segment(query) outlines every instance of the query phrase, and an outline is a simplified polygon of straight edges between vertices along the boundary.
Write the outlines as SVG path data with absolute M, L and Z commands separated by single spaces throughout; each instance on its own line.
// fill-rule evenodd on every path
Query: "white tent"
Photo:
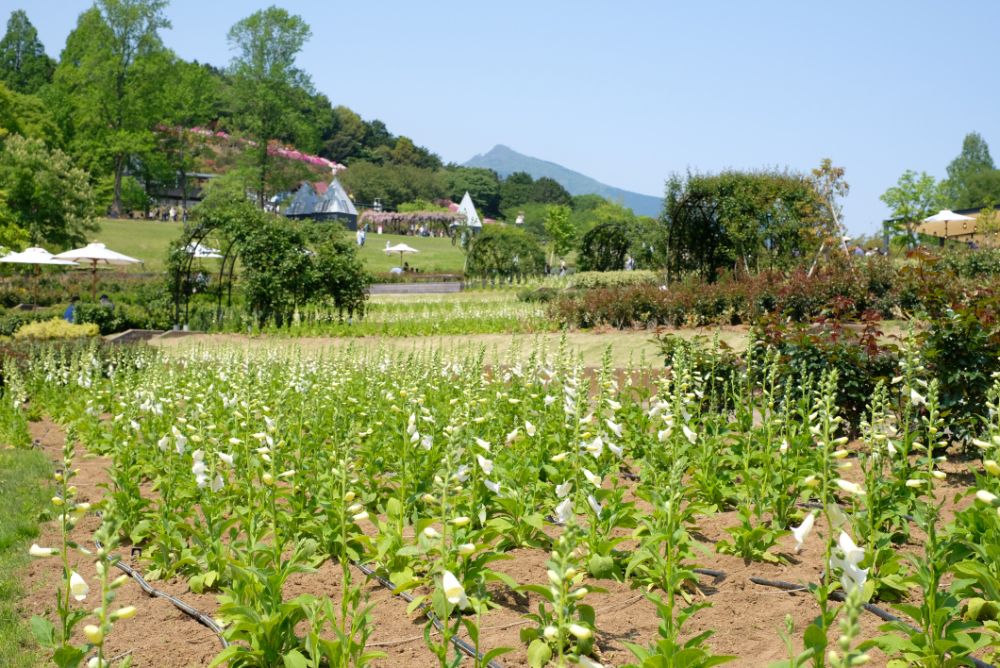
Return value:
M 482 228 L 482 222 L 477 213 L 471 197 L 467 190 L 464 195 L 458 208 L 458 213 L 465 215 L 468 226 L 474 228 Z
M 205 246 L 200 243 L 196 244 L 192 242 L 185 249 L 186 253 L 200 259 L 221 259 L 223 256 L 220 250 Z

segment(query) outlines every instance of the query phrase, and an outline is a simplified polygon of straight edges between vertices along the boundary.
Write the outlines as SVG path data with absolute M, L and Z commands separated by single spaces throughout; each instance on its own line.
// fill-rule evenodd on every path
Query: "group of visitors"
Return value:
M 63 315 L 63 319 L 70 323 L 75 323 L 76 319 L 77 311 L 78 298 L 74 296 L 70 298 L 70 302 Z M 99 299 L 99 305 L 113 312 L 114 304 L 110 299 L 107 294 L 102 294 Z

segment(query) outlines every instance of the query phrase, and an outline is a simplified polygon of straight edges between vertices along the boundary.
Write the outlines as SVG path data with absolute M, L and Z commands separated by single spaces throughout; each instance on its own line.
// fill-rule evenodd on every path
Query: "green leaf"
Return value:
M 535 639 L 529 646 L 527 652 L 528 664 L 530 668 L 541 668 L 546 665 L 552 656 L 552 651 L 548 644 L 543 639 Z
M 291 650 L 283 656 L 283 661 L 285 668 L 308 668 L 308 663 L 304 655 L 302 655 L 297 649 Z
M 78 668 L 85 657 L 85 652 L 83 649 L 69 645 L 63 645 L 54 652 L 53 661 L 59 668 Z
M 593 554 L 588 561 L 588 570 L 593 577 L 601 579 L 606 579 L 612 577 L 614 572 L 614 559 L 609 556 L 604 556 L 597 554 Z
M 804 643 L 805 647 L 814 649 L 818 651 L 825 649 L 828 641 L 822 629 L 817 624 L 809 624 L 806 628 L 804 634 Z
M 54 634 L 55 630 L 54 625 L 47 619 L 36 615 L 31 618 L 31 629 L 36 639 L 41 646 L 46 648 L 50 648 L 54 646 Z

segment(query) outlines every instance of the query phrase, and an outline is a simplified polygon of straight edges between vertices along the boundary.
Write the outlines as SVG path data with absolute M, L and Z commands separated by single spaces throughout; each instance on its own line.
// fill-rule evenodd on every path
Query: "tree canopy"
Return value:
M 0 150 L 0 206 L 3 210 L 2 219 L 26 232 L 31 242 L 63 249 L 86 242 L 86 234 L 97 229 L 93 219 L 94 209 L 94 196 L 86 172 L 74 166 L 69 156 L 57 149 L 48 149 L 41 139 L 27 139 L 18 135 L 12 135 L 3 140 Z
M 468 254 L 466 271 L 471 276 L 495 279 L 509 279 L 540 275 L 545 271 L 545 260 L 544 251 L 532 237 L 523 231 L 506 225 L 492 225 L 484 228 L 473 240 Z
M 0 42 L 0 79 L 11 89 L 19 93 L 34 94 L 51 81 L 56 62 L 47 55 L 36 30 L 23 10 L 14 10 L 8 20 L 5 33 Z
M 228 34 L 228 41 L 237 54 L 232 61 L 230 69 L 233 79 L 234 114 L 241 126 L 257 146 L 246 154 L 250 156 L 258 205 L 263 208 L 270 187 L 269 178 L 272 172 L 271 157 L 268 148 L 271 141 L 291 137 L 300 116 L 299 111 L 290 102 L 296 90 L 311 90 L 311 82 L 307 74 L 295 66 L 296 57 L 311 34 L 309 27 L 301 17 L 274 6 L 254 13 L 233 25 Z
M 941 185 L 942 200 L 950 207 L 956 209 L 980 207 L 990 201 L 995 202 L 1000 201 L 1000 173 L 996 168 L 987 144 L 979 133 L 973 131 L 964 137 L 961 153 L 947 166 L 947 178 Z
M 817 191 L 814 180 L 801 174 L 771 171 L 750 172 L 726 171 L 716 175 L 689 174 L 686 178 L 674 176 L 667 183 L 663 221 L 666 233 L 665 244 L 667 267 L 673 273 L 695 271 L 712 281 L 718 270 L 725 268 L 750 271 L 771 265 L 788 265 L 813 252 L 822 241 L 829 226 L 829 207 Z

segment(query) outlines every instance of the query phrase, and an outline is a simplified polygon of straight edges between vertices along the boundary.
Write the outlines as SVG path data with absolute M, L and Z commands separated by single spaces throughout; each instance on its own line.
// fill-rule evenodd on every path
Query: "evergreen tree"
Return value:
M 948 179 L 941 185 L 947 204 L 954 209 L 968 208 L 980 206 L 988 199 L 1000 199 L 1000 190 L 996 190 L 1000 182 L 992 173 L 997 171 L 989 150 L 988 144 L 978 132 L 971 132 L 965 136 L 960 154 L 947 167 Z
M 6 32 L 0 42 L 0 80 L 4 81 L 11 90 L 21 93 L 34 94 L 51 80 L 55 65 L 54 61 L 47 55 L 34 27 L 23 10 L 15 10 L 11 14 L 7 24 Z

